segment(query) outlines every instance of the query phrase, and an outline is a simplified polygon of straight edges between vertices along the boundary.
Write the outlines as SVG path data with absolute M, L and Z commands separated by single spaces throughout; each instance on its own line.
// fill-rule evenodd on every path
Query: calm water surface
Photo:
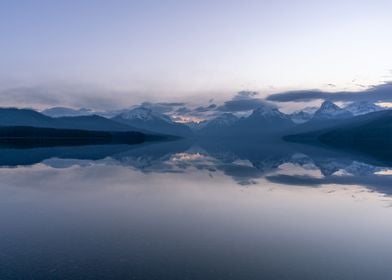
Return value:
M 390 279 L 392 272 L 390 261 L 392 257 L 392 171 L 390 164 L 361 156 L 354 156 L 312 147 L 229 143 L 190 143 L 180 142 L 135 146 L 98 146 L 26 149 L 2 149 L 0 156 L 0 279 Z

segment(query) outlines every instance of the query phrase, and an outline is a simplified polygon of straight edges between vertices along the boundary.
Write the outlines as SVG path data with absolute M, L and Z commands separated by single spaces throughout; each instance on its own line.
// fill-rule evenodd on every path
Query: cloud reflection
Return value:
M 217 173 L 230 178 L 241 186 L 252 185 L 263 179 L 273 183 L 295 186 L 304 186 L 315 187 L 327 185 L 359 185 L 388 195 L 392 194 L 391 183 L 392 183 L 391 166 L 384 163 L 377 162 L 372 159 L 339 153 L 314 147 L 309 147 L 298 145 L 279 144 L 273 145 L 261 145 L 257 143 L 248 143 L 244 145 L 228 142 L 224 143 L 194 142 L 184 140 L 171 142 L 130 146 L 124 145 L 72 147 L 38 148 L 32 149 L 2 149 L 0 156 L 0 166 L 17 168 L 21 166 L 29 166 L 44 165 L 56 169 L 70 168 L 74 166 L 85 167 L 94 165 L 111 166 L 122 166 L 145 174 L 154 173 L 168 173 L 187 174 L 191 172 L 205 172 L 213 179 Z

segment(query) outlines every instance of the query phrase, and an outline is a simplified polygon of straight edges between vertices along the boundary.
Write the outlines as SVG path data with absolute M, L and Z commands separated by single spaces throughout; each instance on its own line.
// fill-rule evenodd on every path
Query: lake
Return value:
M 131 146 L 123 145 L 32 148 L 25 149 L 3 148 L 0 153 L 0 279 L 258 279 L 389 279 L 392 272 L 390 261 L 392 257 L 392 164 L 359 154 L 353 154 L 317 147 L 280 143 L 273 144 L 263 143 L 174 141 Z

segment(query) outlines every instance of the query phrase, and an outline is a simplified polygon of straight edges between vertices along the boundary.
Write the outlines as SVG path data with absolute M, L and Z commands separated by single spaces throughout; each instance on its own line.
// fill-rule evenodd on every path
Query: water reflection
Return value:
M 66 168 L 75 165 L 83 166 L 95 164 L 116 165 L 127 167 L 146 173 L 185 173 L 192 169 L 205 171 L 213 179 L 215 172 L 220 172 L 231 178 L 240 185 L 247 185 L 256 184 L 258 180 L 262 178 L 274 183 L 287 185 L 316 187 L 322 185 L 360 185 L 385 194 L 391 194 L 392 166 L 390 162 L 381 161 L 361 155 L 349 154 L 319 147 L 285 143 L 268 144 L 255 142 L 238 143 L 229 141 L 223 142 L 191 141 L 184 140 L 178 141 L 138 145 L 112 145 L 17 149 L 2 149 L 0 155 L 0 166 L 7 167 L 27 166 L 41 163 L 54 168 Z
M 392 214 L 390 194 L 391 178 L 389 164 L 372 159 L 319 148 L 276 143 L 271 145 L 256 143 L 214 143 L 177 141 L 136 146 L 121 145 L 24 149 L 4 149 L 0 154 L 0 279 L 274 279 L 388 279 L 392 269 L 387 260 L 392 259 Z

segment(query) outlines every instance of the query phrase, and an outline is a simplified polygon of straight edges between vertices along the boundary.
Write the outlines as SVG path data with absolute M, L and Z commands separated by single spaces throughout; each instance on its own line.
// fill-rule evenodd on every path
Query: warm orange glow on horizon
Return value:
M 195 123 L 199 123 L 203 121 L 205 121 L 205 119 L 192 116 L 186 116 L 174 115 L 176 116 L 171 116 L 172 120 L 178 123 L 190 123 L 194 122 Z
M 392 108 L 392 102 L 380 102 L 376 104 L 383 107 Z

